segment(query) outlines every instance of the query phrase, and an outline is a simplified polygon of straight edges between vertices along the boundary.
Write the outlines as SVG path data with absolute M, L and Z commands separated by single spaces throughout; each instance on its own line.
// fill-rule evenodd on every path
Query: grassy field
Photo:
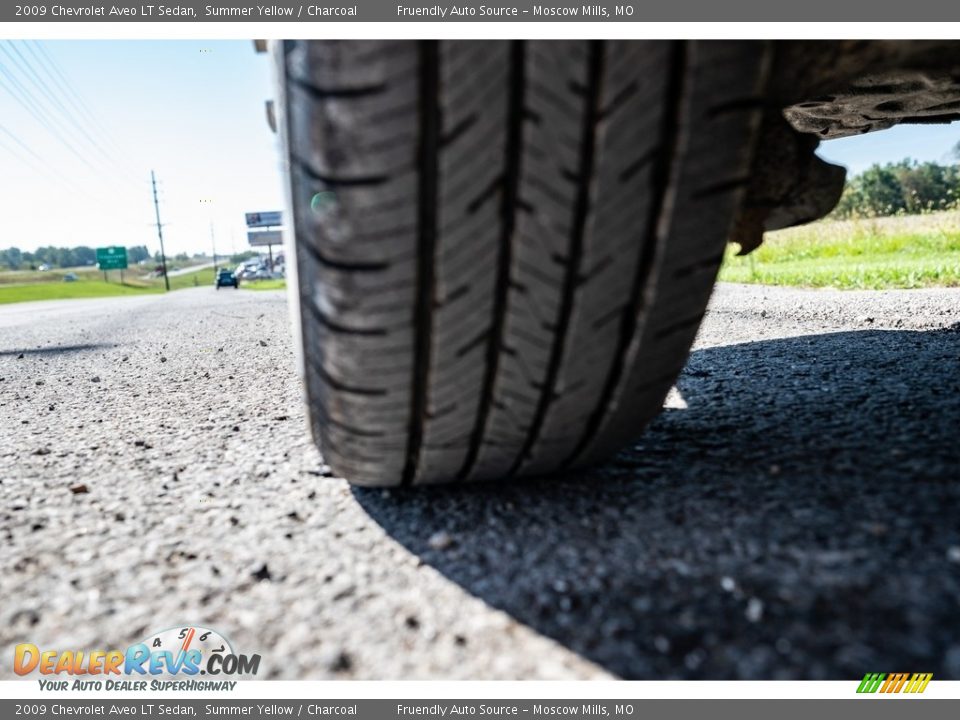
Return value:
M 86 298 L 159 293 L 164 291 L 164 279 L 138 277 L 131 271 L 125 272 L 123 285 L 119 279 L 119 271 L 110 271 L 107 283 L 103 279 L 103 272 L 86 268 L 71 271 L 77 273 L 78 281 L 64 282 L 62 278 L 69 270 L 60 270 L 43 273 L 32 272 L 0 273 L 0 304 L 40 300 Z M 214 278 L 212 267 L 170 277 L 170 290 L 199 286 L 212 286 Z
M 720 280 L 733 282 L 849 289 L 882 289 L 939 286 L 960 286 L 960 210 L 930 214 L 844 221 L 824 221 L 767 234 L 762 247 L 745 257 L 736 257 L 736 245 L 729 249 L 720 274 Z
M 95 268 L 87 267 L 59 269 L 47 271 L 28 270 L 8 271 L 0 271 L 0 286 L 48 283 L 62 283 L 63 276 L 71 272 L 75 274 L 82 280 L 102 280 L 104 274 Z M 119 271 L 113 271 L 110 276 L 111 281 L 119 282 Z M 125 271 L 125 280 L 132 278 L 136 272 Z
M 74 268 L 42 272 L 34 271 L 0 272 L 0 304 L 44 300 L 103 297 L 146 294 L 164 292 L 163 278 L 149 278 L 138 275 L 136 270 L 125 271 L 124 282 L 120 283 L 119 271 L 110 271 L 107 283 L 103 279 L 103 273 L 93 268 Z M 213 268 L 206 268 L 170 277 L 170 290 L 176 290 L 200 286 L 213 286 L 214 278 Z M 275 290 L 285 288 L 285 280 L 281 279 L 241 282 L 241 289 L 260 290 Z M 79 277 L 75 282 L 63 282 L 63 276 L 72 271 Z
M 729 247 L 720 275 L 721 280 L 731 282 L 850 289 L 916 288 L 934 286 L 960 286 L 960 210 L 929 214 L 843 221 L 824 221 L 767 234 L 763 245 L 749 256 L 736 257 L 736 246 Z M 93 268 L 72 269 L 80 278 L 75 282 L 63 282 L 62 277 L 70 270 L 0 272 L 0 304 L 36 300 L 99 297 L 163 292 L 163 279 L 139 277 L 136 270 L 125 272 L 124 284 L 119 284 L 119 271 L 111 271 L 106 284 L 101 272 Z M 172 290 L 214 284 L 212 267 L 169 278 Z M 240 282 L 243 290 L 275 290 L 285 288 L 285 279 Z
M 286 289 L 286 279 L 269 279 L 267 280 L 259 280 L 255 281 L 241 282 L 240 289 L 259 290 L 271 290 Z

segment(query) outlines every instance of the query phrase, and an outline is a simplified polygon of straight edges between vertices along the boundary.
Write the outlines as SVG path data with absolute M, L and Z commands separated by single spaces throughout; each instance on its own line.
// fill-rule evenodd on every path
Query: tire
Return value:
M 688 354 L 706 306 L 749 173 L 769 62 L 766 42 L 531 41 L 286 41 L 279 46 L 281 130 L 289 167 L 288 199 L 294 220 L 292 300 L 299 309 L 298 335 L 312 430 L 328 465 L 358 485 L 383 486 L 496 479 L 552 473 L 595 463 L 628 443 L 658 413 Z

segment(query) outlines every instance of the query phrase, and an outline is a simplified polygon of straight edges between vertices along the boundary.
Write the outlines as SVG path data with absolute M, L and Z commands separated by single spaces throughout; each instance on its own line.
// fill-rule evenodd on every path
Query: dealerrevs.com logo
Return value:
M 31 643 L 20 643 L 14 649 L 14 672 L 21 676 L 39 675 L 40 690 L 108 690 L 113 691 L 148 690 L 233 690 L 236 684 L 235 678 L 249 678 L 257 675 L 261 658 L 259 654 L 248 655 L 235 652 L 231 643 L 217 631 L 197 626 L 185 626 L 160 631 L 125 649 L 98 650 L 56 649 L 41 648 Z

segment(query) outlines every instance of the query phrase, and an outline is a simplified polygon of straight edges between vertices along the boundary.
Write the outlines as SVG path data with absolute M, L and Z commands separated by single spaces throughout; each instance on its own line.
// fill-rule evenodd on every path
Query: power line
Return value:
M 37 108 L 36 101 L 31 94 L 14 75 L 10 73 L 4 64 L 0 62 L 0 72 L 21 92 L 19 96 L 6 85 L 0 81 L 0 87 L 2 87 L 16 100 L 40 123 L 79 159 L 93 171 L 97 170 L 86 157 L 82 156 L 62 134 L 49 123 L 42 110 Z
M 74 116 L 68 108 L 52 94 L 44 79 L 31 62 L 16 46 L 0 44 L 7 63 L 0 62 L 0 88 L 14 100 L 37 124 L 48 132 L 90 171 L 101 176 L 84 149 L 94 147 L 98 154 L 115 165 L 126 174 L 130 175 L 88 131 L 77 123 L 81 116 Z M 55 169 L 47 159 L 9 129 L 0 125 L 0 140 L 10 139 L 0 143 L 0 147 L 24 166 L 38 173 L 73 195 L 78 195 L 95 207 L 100 207 L 110 216 L 124 225 L 140 224 L 141 220 L 133 220 L 131 204 L 127 202 L 118 202 L 116 195 L 107 199 L 90 194 L 92 184 L 84 180 L 73 182 L 64 173 L 59 162 Z M 134 191 L 129 183 L 123 183 L 125 193 Z M 117 181 L 116 171 L 107 173 L 107 177 Z M 37 87 L 31 91 L 29 84 Z M 66 120 L 59 117 L 62 112 Z
M 52 131 L 52 127 L 45 117 L 41 108 L 25 86 L 0 62 L 0 71 L 8 80 L 13 86 L 16 91 L 12 90 L 5 84 L 0 83 L 0 87 L 2 87 L 34 117 L 39 122 Z
M 28 82 L 35 82 L 37 86 L 49 99 L 55 110 L 59 108 L 67 114 L 67 122 L 62 121 L 56 113 L 50 112 L 44 105 L 4 64 L 0 62 L 0 71 L 14 86 L 19 93 L 12 90 L 7 85 L 0 83 L 36 120 L 52 134 L 93 172 L 107 169 L 107 165 L 101 168 L 95 167 L 89 158 L 79 152 L 76 146 L 78 132 L 81 145 L 86 138 L 86 143 L 90 144 L 114 166 L 130 178 L 136 177 L 118 163 L 71 117 L 69 111 L 46 89 L 44 81 L 28 63 L 16 47 L 11 46 L 20 57 L 19 62 L 2 43 L 0 50 L 13 61 L 17 68 Z M 29 80 L 28 73 L 33 76 L 34 81 Z M 57 127 L 52 126 L 51 121 L 57 122 Z
M 12 149 L 7 145 L 4 146 L 9 152 L 22 162 L 24 162 L 32 168 L 42 174 L 46 174 L 52 179 L 59 183 L 66 183 L 64 176 L 56 171 L 47 161 L 7 128 L 0 124 L 0 131 L 12 140 L 30 156 L 28 158 Z M 83 189 L 80 192 L 96 202 L 101 202 Z
M 39 52 L 26 42 L 21 43 L 32 57 L 62 98 L 71 106 L 75 118 L 87 125 L 92 132 L 97 134 L 113 152 L 96 142 L 96 145 L 113 164 L 131 180 L 139 182 L 139 174 L 134 172 L 118 160 L 117 153 L 122 157 L 125 153 L 114 140 L 112 135 L 94 115 L 80 93 L 76 90 L 56 62 L 37 41 L 33 41 Z M 64 107 L 61 100 L 60 105 L 67 113 L 72 112 Z M 87 137 L 93 138 L 90 133 L 84 132 Z M 22 57 L 14 44 L 13 49 Z M 39 73 L 35 73 L 39 80 Z
M 5 127 L 0 124 L 0 132 L 2 132 L 13 140 L 28 153 L 39 162 L 44 163 L 44 159 L 25 143 Z M 46 166 L 52 171 L 53 171 L 52 167 Z
M 72 192 L 78 192 L 89 200 L 99 205 L 116 205 L 116 200 L 106 201 L 91 194 L 86 188 L 91 184 L 85 180 L 78 183 L 72 183 L 62 170 L 55 168 L 47 159 L 36 152 L 31 147 L 5 127 L 0 126 L 0 130 L 9 137 L 21 148 L 27 151 L 37 162 L 42 163 L 40 167 L 28 160 L 28 164 L 35 170 L 40 170 L 40 172 Z M 0 80 L 0 88 L 10 91 Z M 23 161 L 23 156 L 11 153 Z M 131 222 L 131 218 L 127 215 L 125 222 Z M 89 167 L 95 172 L 95 168 Z
M 5 46 L 0 46 L 4 53 L 14 61 L 20 71 L 33 77 L 36 82 L 36 86 L 50 102 L 53 106 L 61 111 L 65 117 L 72 120 L 74 128 L 87 139 L 89 143 L 111 162 L 115 162 L 114 158 L 97 142 L 77 120 L 74 113 L 69 110 L 58 97 L 49 90 L 47 81 L 43 78 L 39 74 L 24 56 L 13 42 L 7 42 Z M 18 57 L 14 59 L 10 53 L 10 49 Z
M 114 212 L 118 209 L 114 200 L 109 201 L 91 194 L 85 185 L 71 183 L 63 174 L 59 172 L 42 156 L 6 127 L 0 124 L 0 132 L 11 140 L 24 152 L 19 152 L 5 142 L 2 146 L 12 155 L 38 173 L 47 177 L 70 192 L 78 193 L 89 201 L 97 205 L 110 206 L 114 207 Z M 121 211 L 127 214 L 122 220 L 125 224 L 138 224 L 140 220 L 134 220 L 129 209 L 124 207 Z
M 46 172 L 51 172 L 49 169 L 44 167 L 31 158 L 24 155 L 1 139 L 0 140 L 0 146 L 16 158 L 22 163 L 34 170 L 41 173 Z M 15 136 L 10 133 L 7 129 L 0 126 L 0 131 L 12 138 L 15 142 L 29 152 L 29 153 L 42 162 L 42 159 L 27 146 Z
M 103 124 L 100 117 L 92 111 L 81 93 L 76 90 L 73 83 L 57 61 L 47 50 L 44 46 L 37 41 L 32 41 L 38 52 L 29 44 L 25 43 L 25 47 L 30 51 L 33 56 L 39 58 L 39 63 L 59 87 L 74 107 L 78 107 L 90 122 L 92 128 L 100 132 L 106 143 L 116 151 L 122 157 L 126 157 L 126 151 L 116 141 L 113 134 Z M 135 171 L 127 170 L 126 175 L 136 183 L 140 182 L 140 168 L 135 168 Z
M 54 81 L 68 99 L 72 96 L 71 103 L 82 111 L 96 129 L 100 130 L 107 138 L 108 142 L 114 146 L 118 151 L 123 152 L 113 140 L 112 135 L 106 132 L 100 122 L 91 110 L 81 95 L 77 92 L 56 60 L 39 41 L 32 41 L 32 45 L 25 42 L 26 49 L 37 59 L 39 64 Z

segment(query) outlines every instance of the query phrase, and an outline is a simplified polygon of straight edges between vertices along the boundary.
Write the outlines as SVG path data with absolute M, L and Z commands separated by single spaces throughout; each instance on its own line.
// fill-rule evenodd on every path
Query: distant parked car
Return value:
M 244 263 L 239 265 L 235 271 L 235 274 L 241 279 L 249 279 L 258 268 L 258 265 L 251 263 Z
M 37 267 L 38 271 L 44 272 L 48 271 L 52 268 L 49 264 L 44 263 L 40 265 Z
M 65 282 L 74 282 L 78 280 L 76 273 L 71 272 L 64 275 L 63 280 Z
M 239 280 L 236 274 L 232 271 L 226 268 L 221 268 L 217 273 L 215 280 L 215 287 L 217 290 L 222 286 L 233 286 L 236 290 L 239 286 Z

